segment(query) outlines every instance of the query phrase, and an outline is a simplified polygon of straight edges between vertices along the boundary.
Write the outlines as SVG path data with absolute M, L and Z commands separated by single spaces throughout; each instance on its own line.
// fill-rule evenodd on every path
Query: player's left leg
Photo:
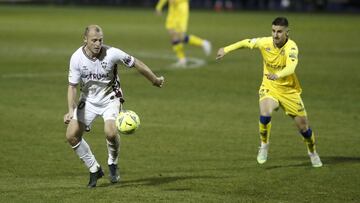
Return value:
M 280 99 L 286 113 L 287 114 L 294 118 L 295 123 L 300 133 L 303 137 L 305 143 L 307 147 L 308 153 L 310 157 L 313 167 L 321 167 L 322 163 L 316 151 L 315 144 L 315 135 L 311 128 L 310 129 L 309 124 L 305 107 L 301 98 L 300 93 L 294 93 L 290 94 L 286 94 L 282 95 Z
M 113 99 L 106 109 L 103 114 L 104 124 L 104 130 L 106 138 L 108 153 L 109 178 L 111 183 L 117 183 L 120 179 L 120 177 L 117 171 L 118 171 L 118 163 L 119 153 L 120 143 L 120 139 L 116 126 L 115 121 L 119 111 L 121 107 L 120 101 L 116 99 Z
M 195 35 L 191 34 L 190 35 L 186 35 L 183 39 L 183 41 L 186 45 L 187 44 L 194 46 L 202 47 L 204 51 L 204 52 L 208 57 L 211 53 L 212 46 L 211 43 L 207 40 L 203 39 Z
M 109 174 L 109 178 L 111 183 L 117 183 L 120 179 L 120 177 L 117 171 L 118 169 L 118 162 L 120 143 L 120 137 L 119 137 L 115 123 L 115 120 L 106 120 L 104 129 L 106 137 L 107 146 L 108 150 L 108 158 Z
M 309 127 L 308 120 L 306 116 L 297 116 L 293 118 L 295 119 L 294 120 L 296 124 L 296 125 L 300 132 L 303 137 L 305 143 L 307 147 L 309 157 L 314 168 L 315 167 L 320 167 L 323 165 L 318 154 L 317 155 L 315 144 L 315 135 L 311 128 Z

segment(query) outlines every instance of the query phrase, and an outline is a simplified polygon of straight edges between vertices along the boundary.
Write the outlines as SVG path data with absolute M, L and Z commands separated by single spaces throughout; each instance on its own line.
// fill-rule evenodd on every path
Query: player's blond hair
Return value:
M 94 30 L 99 33 L 100 32 L 102 32 L 102 28 L 100 26 L 96 25 L 90 25 L 86 27 L 84 33 L 84 37 L 86 37 L 91 30 Z

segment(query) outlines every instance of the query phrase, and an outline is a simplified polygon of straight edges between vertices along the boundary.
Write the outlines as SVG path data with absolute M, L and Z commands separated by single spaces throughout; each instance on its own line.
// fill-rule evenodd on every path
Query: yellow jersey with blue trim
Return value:
M 263 78 L 262 85 L 275 91 L 283 93 L 301 93 L 301 87 L 299 82 L 295 73 L 295 69 L 297 65 L 298 61 L 298 48 L 296 44 L 293 40 L 289 39 L 287 41 L 280 49 L 274 45 L 272 37 L 264 37 L 260 38 L 247 39 L 239 41 L 224 48 L 225 53 L 227 53 L 237 49 L 244 48 L 248 48 L 252 49 L 255 48 L 259 49 L 262 55 L 263 59 Z M 267 79 L 266 75 L 270 73 L 278 75 L 278 80 L 271 80 Z

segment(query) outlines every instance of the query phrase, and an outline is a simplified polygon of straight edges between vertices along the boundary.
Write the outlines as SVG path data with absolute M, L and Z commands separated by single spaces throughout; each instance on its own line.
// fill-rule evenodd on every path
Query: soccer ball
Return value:
M 134 133 L 137 128 L 138 128 L 140 124 L 140 120 L 138 115 L 133 111 L 129 110 L 122 110 L 118 115 L 115 122 L 116 124 L 116 126 L 119 132 L 123 134 L 130 134 Z

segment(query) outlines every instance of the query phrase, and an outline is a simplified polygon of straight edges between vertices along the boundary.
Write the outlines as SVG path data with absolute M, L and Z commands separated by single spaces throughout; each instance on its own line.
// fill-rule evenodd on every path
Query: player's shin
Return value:
M 204 42 L 205 41 L 201 38 L 197 36 L 193 35 L 188 35 L 190 36 L 186 36 L 184 40 L 184 43 L 188 43 L 189 45 L 198 46 L 202 46 Z
M 80 139 L 82 140 L 76 145 L 72 147 L 76 153 L 79 157 L 89 169 L 90 172 L 93 173 L 97 172 L 98 170 L 99 165 L 91 151 L 89 146 L 85 140 L 84 139 Z
M 183 43 L 179 41 L 173 41 L 172 44 L 173 51 L 174 51 L 179 61 L 182 60 L 186 59 L 185 58 L 185 53 Z
M 310 127 L 309 129 L 304 132 L 301 131 L 300 133 L 301 133 L 304 139 L 304 141 L 306 145 L 309 152 L 312 153 L 316 152 L 315 145 L 315 136 Z
M 271 117 L 269 116 L 260 116 L 259 127 L 259 132 L 262 146 L 264 144 L 268 144 L 271 130 Z
M 108 140 L 106 140 L 107 144 L 108 154 L 108 165 L 112 165 L 113 164 L 117 165 L 118 163 L 119 152 L 120 144 L 119 137 L 117 134 L 116 138 L 110 141 Z

